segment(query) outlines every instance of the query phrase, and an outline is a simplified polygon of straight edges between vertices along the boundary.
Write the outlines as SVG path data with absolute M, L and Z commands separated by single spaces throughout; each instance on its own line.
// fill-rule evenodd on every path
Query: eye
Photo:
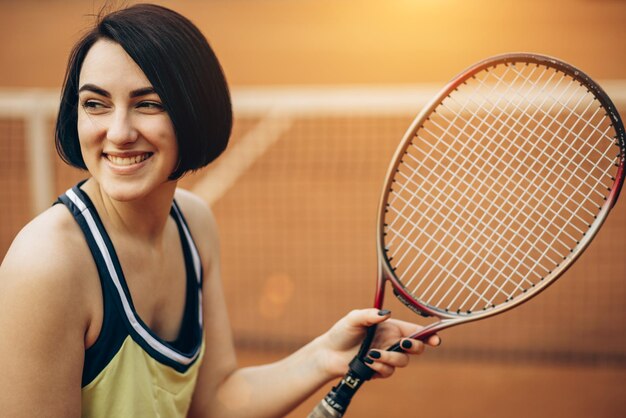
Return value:
M 106 110 L 107 106 L 102 102 L 98 100 L 92 99 L 87 99 L 82 102 L 81 105 L 85 110 L 87 113 L 94 114 L 100 113 Z
M 140 110 L 146 113 L 159 113 L 164 111 L 165 110 L 163 104 L 157 101 L 147 100 L 146 101 L 142 101 L 138 103 L 137 103 L 136 107 Z

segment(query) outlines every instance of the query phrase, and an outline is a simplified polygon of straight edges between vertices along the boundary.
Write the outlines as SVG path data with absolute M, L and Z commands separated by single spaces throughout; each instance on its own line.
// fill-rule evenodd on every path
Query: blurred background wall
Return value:
M 475 61 L 503 52 L 526 51 L 553 55 L 584 70 L 607 90 L 624 116 L 626 109 L 626 1 L 616 0 L 315 0 L 189 0 L 185 1 L 154 1 L 187 15 L 201 28 L 218 54 L 232 88 L 236 118 L 231 147 L 214 165 L 183 179 L 181 185 L 198 193 L 214 208 L 221 232 L 225 289 L 242 364 L 268 361 L 282 356 L 325 330 L 347 310 L 370 305 L 376 268 L 374 242 L 376 206 L 387 164 L 400 138 L 421 106 L 448 80 Z M 543 295 L 512 313 L 443 333 L 443 346 L 428 353 L 389 381 L 369 383 L 351 407 L 352 417 L 398 416 L 619 417 L 626 407 L 626 209 L 623 197 L 595 241 L 574 267 Z M 85 174 L 62 165 L 54 153 L 52 134 L 56 106 L 68 52 L 105 3 L 93 0 L 0 0 L 0 257 L 4 255 L 14 235 L 30 219 Z M 323 391 L 290 416 L 304 417 Z M 415 319 L 396 303 L 390 302 L 395 316 Z M 108 2 L 113 7 L 136 2 Z
M 626 49 L 623 44 L 626 34 L 623 22 L 626 6 L 622 0 L 473 0 L 295 0 L 187 0 L 183 1 L 155 1 L 189 16 L 204 32 L 220 57 L 231 85 L 340 84 L 400 84 L 447 80 L 470 63 L 494 54 L 510 51 L 534 51 L 556 56 L 582 68 L 596 79 L 625 79 Z M 82 30 L 93 21 L 91 15 L 99 11 L 104 2 L 97 0 L 1 0 L 0 35 L 3 42 L 0 51 L 0 84 L 5 87 L 58 87 L 62 78 L 68 52 Z

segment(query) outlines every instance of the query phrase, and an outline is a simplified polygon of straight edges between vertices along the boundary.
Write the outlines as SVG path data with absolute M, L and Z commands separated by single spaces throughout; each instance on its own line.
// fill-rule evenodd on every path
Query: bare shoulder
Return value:
M 195 194 L 187 190 L 178 188 L 176 191 L 175 197 L 192 231 L 204 236 L 204 238 L 216 238 L 217 234 L 217 228 L 212 211 L 205 201 Z
M 7 416 L 35 415 L 43 409 L 56 416 L 70 416 L 80 408 L 80 386 L 86 333 L 89 327 L 91 301 L 87 298 L 85 281 L 81 274 L 84 265 L 86 244 L 80 245 L 80 231 L 67 209 L 59 205 L 49 209 L 25 226 L 18 234 L 0 266 L 0 370 L 0 401 Z
M 183 211 L 186 218 L 192 218 L 197 221 L 204 222 L 213 222 L 213 218 L 212 211 L 204 200 L 189 190 L 179 188 L 176 189 L 175 198 Z
M 55 205 L 38 216 L 26 225 L 18 234 L 11 245 L 0 267 L 0 294 L 7 292 L 9 288 L 19 287 L 44 292 L 51 297 L 63 290 L 68 297 L 81 290 L 80 279 L 89 267 L 89 251 L 80 229 L 67 209 L 62 205 Z
M 195 243 L 202 257 L 205 264 L 215 264 L 218 259 L 219 243 L 217 227 L 212 211 L 205 201 L 193 193 L 187 190 L 178 188 L 176 191 L 175 198 L 186 220 Z

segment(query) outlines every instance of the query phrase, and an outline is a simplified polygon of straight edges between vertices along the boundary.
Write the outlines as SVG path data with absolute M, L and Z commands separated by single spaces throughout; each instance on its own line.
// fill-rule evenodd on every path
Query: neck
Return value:
M 89 195 L 101 216 L 106 228 L 110 232 L 114 231 L 130 235 L 136 238 L 157 244 L 162 242 L 166 223 L 169 216 L 177 182 L 173 181 L 165 184 L 150 194 L 130 201 L 121 201 L 115 200 L 105 193 L 97 182 L 92 177 L 81 188 Z

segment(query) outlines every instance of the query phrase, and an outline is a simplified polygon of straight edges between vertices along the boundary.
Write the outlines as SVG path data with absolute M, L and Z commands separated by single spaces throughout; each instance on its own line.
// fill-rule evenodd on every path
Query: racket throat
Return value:
M 393 290 L 394 294 L 398 300 L 399 300 L 408 308 L 419 315 L 426 318 L 431 317 L 432 315 L 420 309 L 413 304 L 404 296 L 394 288 Z

